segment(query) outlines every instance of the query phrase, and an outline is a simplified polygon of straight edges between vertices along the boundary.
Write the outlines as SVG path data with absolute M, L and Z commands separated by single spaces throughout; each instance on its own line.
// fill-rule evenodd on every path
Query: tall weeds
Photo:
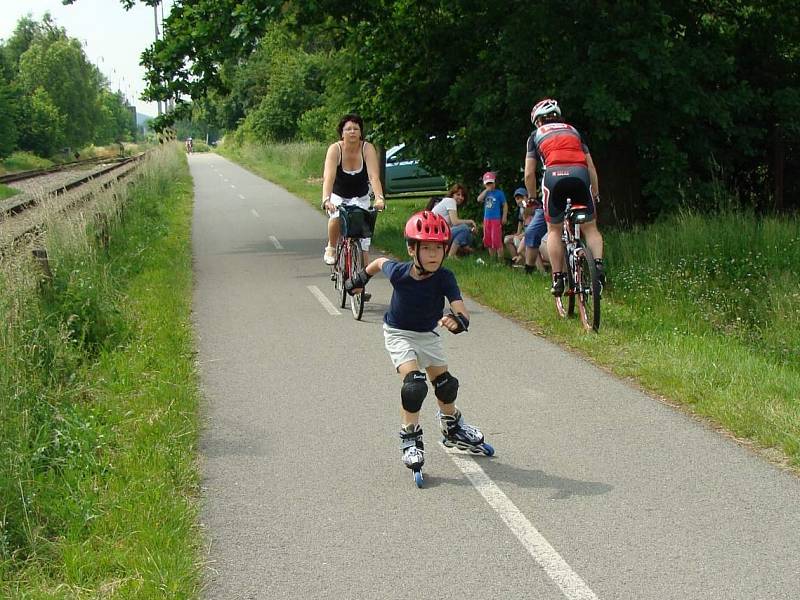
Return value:
M 191 357 L 192 338 L 188 322 L 191 275 L 189 236 L 190 184 L 183 154 L 175 145 L 154 151 L 131 186 L 119 184 L 70 218 L 50 215 L 45 241 L 52 278 L 45 279 L 32 260 L 0 264 L 0 468 L 0 597 L 50 597 L 51 590 L 61 590 L 52 597 L 180 597 L 197 587 L 193 495 L 196 484 L 194 457 L 196 390 Z

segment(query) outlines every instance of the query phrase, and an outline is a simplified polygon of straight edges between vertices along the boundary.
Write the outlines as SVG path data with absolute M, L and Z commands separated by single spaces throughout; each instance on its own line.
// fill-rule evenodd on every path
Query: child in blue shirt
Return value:
M 380 271 L 387 275 L 393 288 L 389 309 L 384 317 L 385 346 L 397 372 L 403 379 L 401 391 L 401 447 L 403 463 L 413 471 L 417 485 L 422 486 L 421 469 L 424 463 L 424 448 L 418 414 L 428 390 L 425 370 L 433 385 L 439 408 L 438 416 L 445 446 L 458 448 L 476 454 L 492 455 L 494 451 L 477 428 L 466 423 L 455 404 L 459 386 L 458 380 L 450 374 L 439 334 L 435 331 L 438 325 L 456 334 L 468 330 L 469 317 L 453 272 L 442 266 L 450 240 L 450 228 L 441 216 L 427 210 L 412 215 L 405 227 L 408 254 L 413 259 L 407 263 L 379 257 L 345 284 L 349 292 L 356 293 L 363 289 L 370 278 Z M 449 303 L 451 313 L 443 316 L 446 298 Z
M 504 255 L 502 228 L 507 222 L 508 205 L 504 193 L 496 187 L 496 174 L 492 172 L 485 172 L 482 179 L 485 189 L 477 196 L 477 201 L 484 204 L 483 243 L 488 251 L 489 257 L 496 256 L 497 261 L 501 262 Z

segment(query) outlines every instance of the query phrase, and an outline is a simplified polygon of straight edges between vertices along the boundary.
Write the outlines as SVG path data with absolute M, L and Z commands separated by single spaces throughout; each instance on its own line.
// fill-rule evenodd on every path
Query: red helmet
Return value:
M 437 242 L 445 244 L 449 243 L 450 239 L 450 228 L 446 221 L 439 215 L 429 211 L 422 211 L 414 214 L 410 217 L 405 226 L 405 237 L 407 241 L 430 242 Z

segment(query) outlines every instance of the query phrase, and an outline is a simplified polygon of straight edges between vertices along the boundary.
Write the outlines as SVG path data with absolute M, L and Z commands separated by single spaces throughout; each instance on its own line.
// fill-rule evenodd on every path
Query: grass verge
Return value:
M 20 191 L 0 183 L 0 200 L 4 200 L 13 196 L 19 193 Z
M 198 388 L 193 361 L 194 342 L 190 320 L 191 284 L 190 229 L 192 190 L 184 156 L 176 145 L 154 152 L 136 185 L 126 192 L 124 185 L 101 201 L 100 209 L 111 223 L 110 242 L 104 250 L 94 244 L 98 226 L 80 220 L 48 229 L 47 246 L 53 281 L 42 281 L 30 265 L 4 266 L 0 288 L 0 352 L 4 357 L 0 372 L 0 598 L 185 598 L 197 596 L 200 585 L 200 535 L 196 527 L 198 484 L 196 464 Z
M 800 264 L 800 221 L 796 218 L 764 218 L 722 210 L 711 219 L 694 213 L 678 214 L 653 226 L 625 232 L 604 231 L 610 286 L 603 300 L 601 334 L 586 334 L 575 320 L 560 320 L 556 315 L 547 277 L 526 274 L 503 267 L 475 263 L 483 254 L 446 263 L 456 274 L 463 291 L 479 301 L 527 325 L 531 329 L 578 352 L 617 375 L 635 381 L 646 390 L 707 419 L 739 439 L 771 451 L 769 457 L 800 472 L 800 292 L 800 276 L 795 265 Z M 324 146 L 293 144 L 223 148 L 223 154 L 314 204 L 319 204 Z M 392 200 L 379 219 L 374 243 L 400 257 L 406 256 L 401 230 L 409 214 L 425 205 L 423 200 Z

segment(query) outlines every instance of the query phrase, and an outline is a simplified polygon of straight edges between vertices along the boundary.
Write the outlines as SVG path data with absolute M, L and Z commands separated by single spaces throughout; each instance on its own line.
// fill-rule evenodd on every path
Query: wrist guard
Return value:
M 457 334 L 463 332 L 468 331 L 469 325 L 469 319 L 462 313 L 455 313 L 451 311 L 449 315 L 451 318 L 455 319 L 458 324 L 458 328 L 455 330 L 451 330 L 452 333 Z
M 367 273 L 365 269 L 361 269 L 353 278 L 349 279 L 345 282 L 345 290 L 349 293 L 347 294 L 353 295 L 353 289 L 360 289 L 364 288 L 372 276 Z

